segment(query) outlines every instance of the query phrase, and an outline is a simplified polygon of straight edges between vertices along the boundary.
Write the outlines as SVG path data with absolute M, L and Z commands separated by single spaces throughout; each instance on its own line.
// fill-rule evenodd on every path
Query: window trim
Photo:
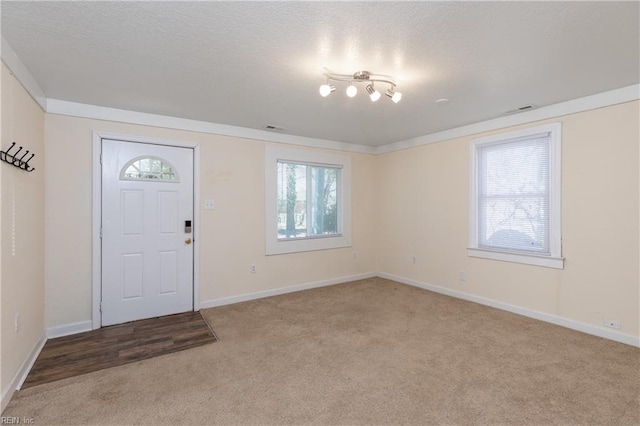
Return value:
M 469 245 L 467 251 L 468 256 L 502 261 L 519 263 L 560 269 L 564 269 L 564 260 L 562 256 L 561 237 L 561 142 L 562 126 L 560 122 L 473 139 L 470 144 L 470 176 L 469 229 Z M 550 143 L 549 150 L 550 172 L 549 199 L 549 223 L 550 255 L 486 248 L 478 245 L 478 155 L 478 148 L 493 145 L 501 144 L 519 139 L 538 136 L 548 134 Z
M 285 148 L 269 145 L 265 146 L 265 255 L 272 255 L 339 248 L 351 246 L 351 159 L 349 155 L 301 149 Z M 340 180 L 341 186 L 338 190 L 338 234 L 332 235 L 312 236 L 294 239 L 278 239 L 277 222 L 277 171 L 278 161 L 320 166 L 335 167 L 340 169 Z

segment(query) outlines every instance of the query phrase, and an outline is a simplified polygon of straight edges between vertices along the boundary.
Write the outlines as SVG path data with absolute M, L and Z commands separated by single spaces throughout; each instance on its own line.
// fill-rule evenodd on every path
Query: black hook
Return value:
M 0 151 L 0 159 L 3 161 L 7 161 L 7 156 L 10 155 L 9 153 L 13 148 L 16 144 L 16 142 L 12 142 L 10 146 L 7 150 L 6 152 L 2 151 Z
M 27 172 L 31 172 L 36 169 L 35 168 L 28 165 L 29 161 L 33 158 L 35 154 L 32 153 L 28 160 L 25 162 L 24 163 L 24 168 Z
M 26 150 L 25 154 L 20 158 L 19 163 L 22 164 L 27 163 L 22 161 L 26 156 L 26 155 L 30 154 L 29 153 L 29 150 Z
M 12 164 L 17 166 L 20 167 L 19 163 L 18 163 L 19 161 L 16 156 L 22 151 L 23 147 L 21 145 L 16 153 L 11 155 L 13 157 Z

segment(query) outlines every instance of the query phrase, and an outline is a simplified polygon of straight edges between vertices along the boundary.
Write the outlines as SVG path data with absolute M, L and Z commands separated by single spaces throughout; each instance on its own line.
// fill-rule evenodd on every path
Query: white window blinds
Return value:
M 550 240 L 550 135 L 545 133 L 477 147 L 477 217 L 478 247 L 519 252 L 528 252 L 543 255 L 551 255 Z

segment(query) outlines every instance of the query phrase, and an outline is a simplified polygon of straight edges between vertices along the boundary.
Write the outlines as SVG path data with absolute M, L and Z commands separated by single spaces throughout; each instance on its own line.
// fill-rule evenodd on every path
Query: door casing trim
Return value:
M 193 190 L 194 216 L 193 243 L 194 247 L 193 266 L 193 311 L 200 311 L 200 194 L 200 144 L 196 142 L 179 141 L 143 136 L 121 134 L 98 131 L 93 131 L 93 138 L 92 228 L 92 328 L 97 329 L 101 327 L 101 315 L 100 308 L 101 296 L 102 248 L 100 232 L 102 208 L 102 167 L 101 163 L 102 145 L 102 140 L 107 139 L 167 146 L 184 147 L 193 149 L 194 154 L 193 173 Z

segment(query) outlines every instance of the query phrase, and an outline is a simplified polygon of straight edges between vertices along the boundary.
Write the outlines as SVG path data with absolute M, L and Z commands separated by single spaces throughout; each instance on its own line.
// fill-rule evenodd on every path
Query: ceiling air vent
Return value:
M 531 104 L 529 105 L 521 106 L 521 107 L 511 110 L 507 111 L 503 114 L 508 115 L 509 115 L 527 111 L 531 110 L 536 108 L 536 106 Z
M 277 131 L 281 132 L 287 130 L 284 128 L 279 126 L 271 125 L 268 125 L 264 126 L 264 129 L 271 131 Z

